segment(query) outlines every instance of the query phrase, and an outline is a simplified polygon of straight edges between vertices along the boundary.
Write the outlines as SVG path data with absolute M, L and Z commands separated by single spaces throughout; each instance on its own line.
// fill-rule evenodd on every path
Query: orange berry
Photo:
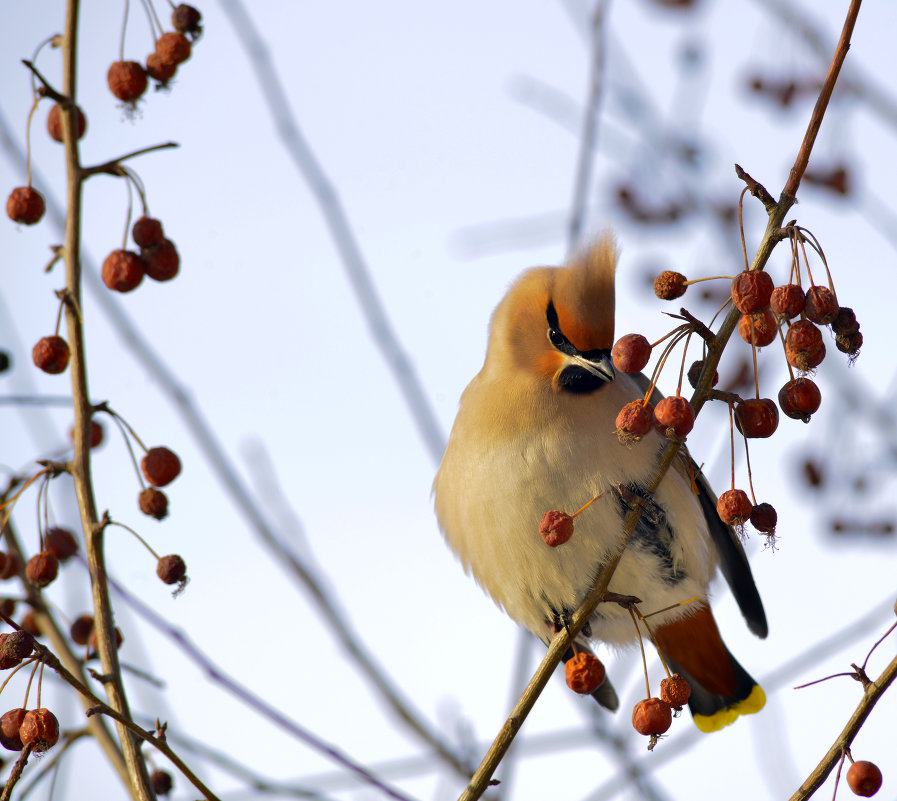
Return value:
M 572 537 L 574 530 L 574 525 L 572 516 L 563 511 L 557 510 L 550 510 L 544 514 L 539 527 L 539 532 L 546 544 L 553 548 L 565 543 Z
M 654 290 L 658 298 L 665 300 L 672 300 L 682 296 L 685 292 L 687 288 L 686 283 L 686 277 L 680 273 L 673 271 L 664 271 L 656 277 L 654 284 Z
M 181 33 L 175 32 L 168 32 L 163 34 L 156 42 L 155 51 L 160 57 L 162 61 L 171 64 L 178 65 L 189 59 L 191 54 L 191 44 L 189 39 Z
M 757 270 L 745 270 L 732 280 L 731 294 L 733 302 L 742 314 L 753 314 L 763 309 L 769 304 L 774 285 L 772 278 L 765 272 Z
M 734 526 L 742 526 L 752 513 L 753 505 L 745 492 L 739 489 L 732 489 L 721 494 L 717 503 L 717 511 L 719 516 L 724 523 Z
M 745 314 L 740 318 L 738 328 L 739 334 L 744 341 L 751 345 L 753 336 L 753 344 L 757 347 L 764 347 L 772 343 L 778 335 L 778 327 L 775 315 L 768 309 L 751 314 Z
M 771 399 L 748 399 L 736 405 L 734 412 L 734 419 L 737 430 L 748 438 L 766 438 L 771 436 L 777 428 L 779 418 L 777 406 Z
M 44 533 L 44 542 L 45 548 L 57 558 L 60 562 L 65 561 L 75 555 L 78 550 L 78 543 L 76 538 L 70 530 L 60 527 L 51 527 Z
M 670 705 L 659 698 L 653 697 L 638 702 L 633 709 L 632 722 L 633 726 L 640 734 L 656 736 L 665 733 L 670 727 L 672 720 L 672 711 Z
M 154 52 L 146 57 L 146 71 L 149 77 L 156 81 L 161 85 L 164 86 L 173 78 L 177 70 L 177 64 L 174 62 L 166 61 L 158 52 Z
M 668 437 L 671 429 L 675 436 L 684 437 L 693 429 L 695 418 L 693 408 L 688 400 L 678 395 L 664 398 L 658 402 L 654 412 L 655 428 L 661 433 Z
M 49 550 L 45 550 L 38 553 L 29 559 L 26 565 L 25 571 L 27 579 L 35 586 L 41 588 L 46 587 L 55 580 L 58 574 L 59 564 L 58 558 Z
M 117 98 L 125 103 L 133 104 L 145 93 L 147 86 L 147 74 L 142 65 L 134 61 L 119 61 L 113 63 L 110 67 L 107 74 L 107 82 L 111 92 Z
M 14 222 L 29 225 L 34 225 L 42 218 L 45 212 L 45 202 L 43 196 L 31 186 L 14 188 L 8 198 L 6 208 L 7 214 Z
M 70 350 L 66 340 L 56 335 L 51 335 L 40 339 L 33 348 L 32 357 L 34 364 L 43 371 L 49 374 L 59 374 L 67 368 L 70 358 Z
M 173 481 L 179 474 L 181 470 L 181 464 L 177 455 L 172 451 L 162 446 L 158 446 L 149 449 L 142 459 L 141 465 L 142 471 L 147 481 L 155 487 L 165 486 Z
M 53 713 L 44 707 L 27 712 L 23 719 L 18 733 L 24 746 L 32 744 L 35 752 L 42 752 L 51 748 L 57 743 L 60 734 L 58 721 Z
M 48 132 L 51 138 L 58 142 L 63 142 L 62 116 L 60 104 L 56 103 L 51 108 L 48 114 L 47 121 Z M 86 119 L 80 107 L 76 107 L 77 133 L 77 139 L 81 139 L 84 135 L 86 130 Z
M 581 694 L 590 694 L 603 684 L 606 674 L 604 665 L 596 656 L 587 652 L 578 652 L 565 663 L 565 676 L 568 687 L 575 692 Z
M 146 515 L 158 520 L 164 519 L 168 513 L 168 500 L 166 495 L 162 491 L 153 487 L 149 487 L 140 492 L 138 499 L 138 505 L 141 511 Z
M 146 270 L 146 266 L 142 258 L 135 252 L 124 250 L 114 250 L 105 260 L 102 267 L 102 280 L 109 289 L 124 293 L 134 290 L 142 281 Z
M 828 325 L 836 319 L 839 309 L 837 301 L 831 290 L 822 286 L 813 286 L 807 291 L 804 312 L 809 320 L 820 325 Z
M 778 317 L 788 320 L 795 318 L 803 311 L 805 303 L 805 293 L 800 285 L 788 284 L 774 288 L 770 298 L 770 307 L 773 313 Z
M 882 782 L 882 775 L 880 769 L 872 762 L 862 760 L 853 762 L 847 774 L 847 783 L 854 794 L 865 797 L 871 797 L 880 789 Z
M 811 321 L 801 320 L 791 324 L 785 339 L 786 358 L 791 365 L 802 371 L 807 371 L 813 369 L 823 360 L 825 353 L 825 348 L 820 330 Z
M 652 350 L 651 345 L 642 334 L 627 334 L 617 340 L 612 349 L 612 358 L 615 367 L 623 373 L 632 374 L 639 373 L 647 364 L 650 358 Z
M 159 243 L 164 237 L 163 225 L 160 220 L 149 217 L 143 216 L 136 221 L 132 227 L 131 234 L 133 240 L 138 247 L 143 248 L 147 248 Z
M 637 441 L 651 430 L 654 424 L 654 410 L 652 405 L 641 400 L 635 400 L 625 405 L 618 414 L 615 424 L 618 436 L 624 444 Z
M 0 717 L 0 744 L 8 750 L 15 751 L 21 751 L 24 746 L 19 735 L 19 731 L 23 720 L 28 711 L 23 708 L 9 710 Z
M 680 708 L 687 703 L 691 693 L 691 689 L 690 685 L 686 679 L 678 673 L 674 673 L 673 675 L 662 679 L 660 686 L 660 699 L 672 707 Z
M 780 390 L 778 394 L 779 405 L 785 415 L 793 419 L 799 419 L 809 423 L 810 416 L 817 411 L 821 403 L 821 393 L 817 385 L 810 378 L 800 377 L 786 383 Z
M 171 554 L 162 557 L 158 560 L 156 573 L 158 577 L 166 584 L 170 585 L 184 581 L 186 574 L 186 565 L 182 557 L 176 554 Z

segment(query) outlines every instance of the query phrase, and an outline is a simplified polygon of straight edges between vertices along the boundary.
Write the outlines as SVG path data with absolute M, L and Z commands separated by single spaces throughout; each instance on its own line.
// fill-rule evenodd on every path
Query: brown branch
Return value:
M 133 151 L 116 158 L 100 164 L 89 167 L 82 167 L 80 170 L 80 176 L 82 180 L 96 174 L 106 174 L 118 176 L 124 174 L 120 165 L 122 161 L 129 159 L 148 153 L 164 149 L 176 148 L 180 146 L 177 142 L 167 142 L 150 146 Z
M 810 798 L 823 783 L 840 759 L 845 749 L 849 748 L 860 729 L 885 690 L 897 679 L 897 657 L 895 657 L 882 673 L 877 680 L 865 687 L 863 699 L 834 743 L 818 765 L 789 801 L 803 801 Z
M 71 105 L 70 99 L 55 89 L 40 72 L 32 62 L 26 59 L 22 59 L 22 63 L 28 68 L 41 83 L 44 86 L 40 93 L 51 98 L 60 104 L 64 109 Z
M 27 762 L 32 752 L 34 744 L 29 742 L 24 748 L 17 760 L 0 796 L 0 801 L 7 801 L 11 798 L 14 787 L 20 778 Z
M 745 182 L 750 193 L 756 198 L 760 200 L 769 212 L 775 207 L 776 201 L 764 186 L 757 181 L 738 164 L 736 162 L 735 167 L 735 171 L 738 178 Z

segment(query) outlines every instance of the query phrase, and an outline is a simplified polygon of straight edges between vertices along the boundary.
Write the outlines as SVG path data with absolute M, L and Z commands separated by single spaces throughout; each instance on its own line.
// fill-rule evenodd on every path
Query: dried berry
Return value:
M 61 107 L 58 103 L 52 106 L 47 117 L 47 124 L 48 132 L 51 138 L 58 142 L 63 142 L 63 133 Z M 86 130 L 86 119 L 80 107 L 76 107 L 77 131 L 77 139 L 81 139 L 84 135 Z
M 175 76 L 177 69 L 177 64 L 170 61 L 166 61 L 158 52 L 154 52 L 146 57 L 146 71 L 148 75 L 162 86 L 166 86 L 171 79 Z
M 691 689 L 690 685 L 686 679 L 678 673 L 674 673 L 673 675 L 662 679 L 660 686 L 660 698 L 671 707 L 679 709 L 688 702 L 691 694 Z
M 37 616 L 33 610 L 29 610 L 23 617 L 20 625 L 22 629 L 30 634 L 34 637 L 42 636 L 43 633 L 40 628 L 37 618 Z
M 652 405 L 642 400 L 635 400 L 625 405 L 618 414 L 615 424 L 618 437 L 623 444 L 631 444 L 647 434 L 654 427 L 654 410 Z
M 189 59 L 191 54 L 191 44 L 189 39 L 181 33 L 175 32 L 166 32 L 156 41 L 155 52 L 159 55 L 163 62 L 178 65 Z
M 141 256 L 144 261 L 146 273 L 151 279 L 162 282 L 170 280 L 178 274 L 180 261 L 178 253 L 174 245 L 170 240 L 163 238 L 160 242 L 150 247 L 141 249 Z
M 688 400 L 678 395 L 664 398 L 658 402 L 654 412 L 655 426 L 658 431 L 666 436 L 670 436 L 670 430 L 675 436 L 684 437 L 693 429 L 695 418 L 693 408 Z
M 61 563 L 72 557 L 78 551 L 78 543 L 76 538 L 70 530 L 59 527 L 51 527 L 44 533 L 44 547 L 56 557 Z
M 0 718 L 0 742 L 6 750 L 17 751 L 21 751 L 24 747 L 19 733 L 21 725 L 28 710 L 21 708 L 7 711 Z
M 800 377 L 786 383 L 780 390 L 778 394 L 779 405 L 785 415 L 791 418 L 809 422 L 810 416 L 817 411 L 821 403 L 821 393 L 817 385 L 810 378 Z
M 693 388 L 697 388 L 697 383 L 704 365 L 704 360 L 698 360 L 693 362 L 687 373 L 687 377 L 690 384 Z M 714 371 L 714 375 L 711 383 L 711 387 L 715 387 L 718 383 L 719 377 L 718 371 Z
M 159 243 L 164 237 L 162 222 L 154 218 L 143 216 L 136 221 L 132 227 L 132 238 L 136 245 L 141 248 L 147 248 Z
M 45 202 L 43 196 L 31 186 L 13 188 L 6 203 L 7 214 L 14 222 L 29 225 L 36 224 L 43 216 L 45 212 Z
M 724 523 L 734 526 L 742 526 L 749 518 L 753 509 L 753 505 L 745 492 L 739 489 L 731 489 L 721 494 L 717 503 L 717 511 L 719 516 Z
M 754 506 L 749 519 L 752 526 L 759 531 L 765 534 L 774 534 L 777 523 L 777 513 L 775 509 L 771 504 L 763 502 Z
M 650 358 L 652 349 L 651 345 L 642 334 L 627 334 L 617 340 L 612 349 L 612 358 L 615 367 L 623 373 L 632 374 L 639 373 L 647 364 Z
M 112 63 L 107 74 L 107 83 L 113 95 L 124 103 L 133 104 L 143 95 L 147 87 L 147 75 L 142 65 L 134 61 L 120 61 Z
M 825 354 L 825 348 L 820 330 L 811 321 L 801 320 L 791 325 L 786 336 L 785 343 L 786 356 L 788 363 L 802 371 L 811 370 L 821 362 Z
M 138 504 L 141 511 L 145 514 L 157 520 L 162 520 L 168 515 L 168 500 L 166 495 L 160 490 L 153 487 L 149 487 L 140 492 L 138 499 Z
M 34 752 L 42 752 L 50 749 L 57 743 L 60 734 L 58 722 L 54 714 L 45 708 L 39 708 L 27 712 L 22 721 L 19 731 L 19 735 L 24 747 L 32 743 Z
M 745 314 L 740 318 L 738 328 L 739 334 L 744 341 L 757 347 L 764 347 L 770 344 L 776 339 L 778 332 L 778 325 L 774 314 L 768 309 L 752 314 Z
M 779 418 L 777 405 L 770 399 L 749 399 L 735 405 L 734 418 L 737 429 L 747 438 L 766 438 L 771 436 L 777 428 Z
M 55 580 L 58 574 L 59 565 L 59 561 L 55 555 L 48 550 L 44 550 L 35 555 L 28 560 L 25 571 L 27 579 L 35 586 L 41 588 L 46 587 Z
M 166 486 L 178 476 L 181 470 L 181 464 L 179 458 L 174 452 L 163 446 L 158 446 L 149 449 L 144 456 L 141 463 L 142 472 L 149 483 L 156 487 Z
M 87 645 L 94 630 L 94 617 L 89 614 L 82 614 L 73 621 L 70 627 L 70 635 L 72 640 L 78 645 Z
M 863 343 L 863 334 L 859 330 L 849 334 L 838 334 L 835 339 L 838 350 L 847 354 L 852 357 L 856 357 Z
M 22 566 L 19 556 L 13 552 L 6 552 L 4 560 L 0 569 L 0 580 L 6 580 L 17 576 L 20 574 Z
M 882 775 L 880 769 L 872 762 L 861 760 L 853 763 L 847 773 L 847 783 L 853 793 L 863 797 L 871 797 L 880 789 L 882 782 Z
M 123 293 L 132 291 L 140 284 L 146 271 L 146 266 L 141 256 L 132 251 L 122 250 L 114 250 L 105 260 L 102 267 L 102 279 L 107 288 Z
M 34 364 L 43 371 L 49 374 L 59 374 L 67 368 L 70 358 L 70 350 L 68 344 L 63 338 L 56 335 L 51 335 L 40 339 L 33 348 L 32 357 Z
M 173 780 L 171 774 L 165 771 L 156 769 L 150 775 L 150 781 L 156 795 L 166 795 L 170 793 L 173 787 Z
M 665 733 L 670 727 L 672 720 L 672 711 L 670 705 L 659 698 L 648 698 L 637 703 L 633 710 L 632 723 L 635 730 L 644 735 L 659 735 Z
M 0 662 L 5 662 L 8 660 L 13 660 L 12 664 L 18 664 L 32 653 L 34 649 L 34 639 L 32 635 L 26 631 L 20 629 L 0 636 L 4 638 L 0 644 Z
M 578 652 L 565 663 L 565 676 L 568 687 L 575 692 L 581 694 L 590 694 L 600 687 L 605 679 L 606 673 L 604 665 L 596 656 L 587 652 Z
M 673 271 L 664 271 L 656 277 L 654 284 L 654 290 L 658 298 L 665 300 L 672 300 L 682 296 L 685 292 L 687 288 L 686 284 L 687 278 L 680 273 Z
M 95 624 L 93 629 L 92 629 L 88 639 L 88 647 L 93 651 L 97 651 L 98 647 L 98 638 Z M 124 638 L 120 629 L 116 625 L 114 631 L 116 642 L 116 649 L 119 649 L 123 643 Z
M 805 303 L 805 293 L 800 285 L 788 284 L 774 288 L 770 298 L 770 308 L 777 317 L 787 320 L 795 318 L 803 311 Z
M 103 442 L 104 436 L 104 430 L 101 424 L 91 419 L 90 428 L 90 448 L 98 447 Z M 74 426 L 70 430 L 70 437 L 73 441 L 75 431 Z
M 834 321 L 838 314 L 839 307 L 833 292 L 825 286 L 813 286 L 807 291 L 804 312 L 809 320 L 820 325 L 827 325 Z
M 860 327 L 853 309 L 846 307 L 840 307 L 837 315 L 831 324 L 832 329 L 836 335 L 847 335 L 852 334 L 858 331 Z
M 765 272 L 757 270 L 745 270 L 732 280 L 731 294 L 733 302 L 742 314 L 752 314 L 762 310 L 769 304 L 774 285 L 772 278 Z
M 182 557 L 176 554 L 172 554 L 161 557 L 158 561 L 156 571 L 158 577 L 166 584 L 170 585 L 178 583 L 183 587 L 186 583 L 186 565 Z
M 565 543 L 572 537 L 574 530 L 574 525 L 572 516 L 563 511 L 557 510 L 551 510 L 546 512 L 540 522 L 539 531 L 545 543 L 551 547 L 556 547 Z
M 172 14 L 172 24 L 175 29 L 181 33 L 190 35 L 195 39 L 201 32 L 201 13 L 195 8 L 187 4 L 179 4 L 174 10 Z

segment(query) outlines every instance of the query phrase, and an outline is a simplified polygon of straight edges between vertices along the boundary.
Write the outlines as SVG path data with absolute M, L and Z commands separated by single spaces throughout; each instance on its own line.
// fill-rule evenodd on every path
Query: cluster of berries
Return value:
M 114 62 L 107 72 L 107 83 L 112 94 L 132 109 L 147 90 L 149 78 L 157 82 L 157 88 L 165 88 L 176 73 L 178 66 L 191 57 L 192 43 L 201 33 L 201 13 L 192 6 L 181 4 L 175 8 L 172 14 L 172 24 L 176 31 L 162 33 L 156 41 L 154 53 L 147 56 L 145 66 L 137 61 L 125 60 Z
M 144 215 L 135 222 L 131 232 L 132 238 L 140 249 L 140 253 L 123 249 L 113 250 L 103 263 L 101 275 L 104 284 L 110 289 L 123 293 L 132 291 L 140 284 L 145 276 L 160 282 L 171 280 L 178 274 L 180 263 L 179 255 L 173 243 L 165 237 L 162 224 L 159 220 Z

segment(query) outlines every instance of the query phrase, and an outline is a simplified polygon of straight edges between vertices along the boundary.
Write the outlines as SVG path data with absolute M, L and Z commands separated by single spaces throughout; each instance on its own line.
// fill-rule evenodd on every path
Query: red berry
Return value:
M 651 345 L 642 334 L 627 334 L 617 340 L 612 349 L 612 358 L 615 367 L 623 373 L 632 374 L 639 373 L 647 364 L 650 358 L 652 350 Z
M 156 42 L 155 51 L 164 62 L 171 64 L 178 65 L 189 59 L 191 54 L 191 44 L 189 39 L 181 33 L 175 32 L 169 32 L 163 34 Z
M 721 494 L 717 503 L 717 512 L 722 521 L 728 525 L 741 526 L 750 516 L 754 506 L 745 492 L 739 489 L 732 489 Z
M 47 124 L 48 132 L 51 138 L 58 142 L 63 142 L 62 114 L 60 105 L 56 103 L 50 109 L 47 119 Z M 86 130 L 86 119 L 80 107 L 76 107 L 77 131 L 77 139 L 81 139 L 84 135 Z
M 658 298 L 665 300 L 671 300 L 682 296 L 685 292 L 687 288 L 686 284 L 687 278 L 680 273 L 673 271 L 664 271 L 656 277 L 654 284 L 654 289 Z
M 171 554 L 162 557 L 158 560 L 156 573 L 158 577 L 166 584 L 173 584 L 183 582 L 186 576 L 186 566 L 184 560 L 178 554 Z
M 174 76 L 177 70 L 177 66 L 176 62 L 166 61 L 158 52 L 154 52 L 146 57 L 146 71 L 149 76 L 164 87 Z
M 670 727 L 672 720 L 672 711 L 670 705 L 659 698 L 648 698 L 637 703 L 633 709 L 632 722 L 633 726 L 640 734 L 656 736 L 665 733 Z
M 568 687 L 575 692 L 581 694 L 590 694 L 600 687 L 605 679 L 606 673 L 604 665 L 596 656 L 587 652 L 578 652 L 565 663 L 565 676 Z
M 117 98 L 125 103 L 133 104 L 143 95 L 147 87 L 147 75 L 142 65 L 134 61 L 121 61 L 112 63 L 107 74 L 107 82 L 111 92 Z
M 763 502 L 754 506 L 749 518 L 751 525 L 759 531 L 766 534 L 774 534 L 777 523 L 777 512 L 771 504 Z
M 803 311 L 805 303 L 805 295 L 801 286 L 794 284 L 788 284 L 774 288 L 770 298 L 770 307 L 773 313 L 778 317 L 788 320 L 795 318 Z
M 882 775 L 880 770 L 874 763 L 867 761 L 855 761 L 847 772 L 847 783 L 854 794 L 865 797 L 871 797 L 880 789 L 882 782 Z
M 810 416 L 817 411 L 821 403 L 821 392 L 815 383 L 809 378 L 801 377 L 786 383 L 780 390 L 778 394 L 779 405 L 785 415 L 793 419 L 799 419 L 809 423 Z
M 90 427 L 90 448 L 98 447 L 103 442 L 104 434 L 104 430 L 101 424 L 95 420 L 91 420 Z M 70 438 L 74 441 L 74 425 L 70 430 Z
M 652 405 L 642 400 L 635 400 L 625 405 L 618 414 L 615 425 L 618 437 L 625 444 L 637 441 L 648 433 L 654 427 L 654 410 Z
M 655 428 L 661 433 L 668 437 L 671 429 L 675 436 L 684 437 L 692 430 L 695 418 L 693 408 L 688 400 L 678 395 L 664 398 L 658 402 L 654 412 Z
M 823 360 L 825 353 L 825 348 L 820 330 L 811 321 L 801 320 L 791 325 L 786 336 L 785 343 L 786 357 L 789 364 L 805 372 L 814 368 Z
M 7 711 L 0 718 L 0 742 L 6 750 L 17 751 L 21 751 L 24 746 L 21 740 L 19 732 L 22 722 L 28 710 L 21 708 Z
M 44 533 L 44 547 L 50 552 L 60 561 L 65 561 L 75 555 L 78 550 L 78 543 L 76 538 L 70 530 L 59 527 L 51 527 Z
M 45 202 L 43 196 L 31 186 L 13 188 L 6 203 L 7 214 L 14 222 L 29 225 L 36 224 L 43 216 L 45 212 Z
M 159 281 L 167 281 L 175 277 L 179 270 L 179 255 L 173 243 L 164 237 L 160 242 L 150 247 L 141 250 L 141 255 L 144 261 L 146 273 L 150 278 Z
M 55 580 L 58 574 L 59 564 L 58 558 L 49 550 L 45 550 L 40 552 L 29 559 L 26 565 L 25 573 L 28 580 L 37 587 L 42 588 L 47 586 Z
M 82 614 L 73 621 L 70 627 L 70 635 L 72 640 L 78 645 L 87 645 L 93 632 L 94 626 L 94 617 L 89 614 Z
M 56 335 L 51 335 L 40 339 L 33 348 L 32 355 L 34 364 L 43 371 L 50 374 L 59 374 L 67 368 L 70 358 L 70 350 L 66 340 Z
M 105 260 L 102 267 L 102 279 L 105 285 L 110 289 L 124 293 L 134 290 L 142 281 L 147 268 L 140 255 L 131 251 L 123 250 L 114 250 Z
M 34 752 L 42 752 L 51 748 L 57 743 L 60 734 L 58 722 L 54 714 L 44 707 L 27 712 L 22 721 L 19 732 L 23 746 L 33 744 Z
M 540 522 L 539 531 L 545 543 L 551 547 L 556 547 L 565 543 L 572 537 L 574 530 L 574 525 L 572 516 L 563 511 L 557 510 L 551 510 L 546 512 Z
M 747 438 L 766 438 L 771 436 L 775 431 L 778 425 L 779 416 L 777 407 L 771 399 L 749 399 L 736 405 L 734 413 L 734 418 L 737 429 Z
M 742 315 L 738 325 L 739 334 L 744 341 L 757 347 L 764 347 L 772 343 L 778 335 L 778 327 L 775 315 L 768 309 L 756 313 Z
M 164 237 L 163 227 L 160 220 L 149 217 L 143 216 L 136 221 L 132 227 L 132 238 L 137 246 L 141 248 L 147 248 L 159 243 Z
M 822 286 L 813 286 L 807 291 L 804 312 L 809 320 L 820 325 L 828 325 L 836 319 L 839 309 L 837 301 L 831 290 Z
M 149 487 L 140 492 L 138 499 L 138 504 L 141 511 L 146 515 L 158 520 L 164 519 L 168 513 L 168 500 L 166 495 L 162 491 L 153 487 Z
M 171 792 L 173 785 L 173 780 L 171 774 L 165 771 L 156 769 L 150 775 L 150 780 L 154 791 L 156 795 L 166 795 Z
M 691 693 L 691 687 L 687 680 L 678 673 L 674 673 L 673 675 L 662 679 L 660 686 L 660 699 L 672 707 L 680 708 L 687 703 Z
M 178 476 L 181 470 L 180 460 L 174 452 L 162 446 L 158 446 L 149 449 L 143 458 L 141 464 L 142 471 L 147 481 L 152 485 L 156 487 L 166 486 Z
M 760 311 L 769 304 L 774 285 L 772 278 L 765 272 L 757 270 L 745 270 L 732 280 L 731 294 L 733 302 L 742 314 L 751 314 Z

